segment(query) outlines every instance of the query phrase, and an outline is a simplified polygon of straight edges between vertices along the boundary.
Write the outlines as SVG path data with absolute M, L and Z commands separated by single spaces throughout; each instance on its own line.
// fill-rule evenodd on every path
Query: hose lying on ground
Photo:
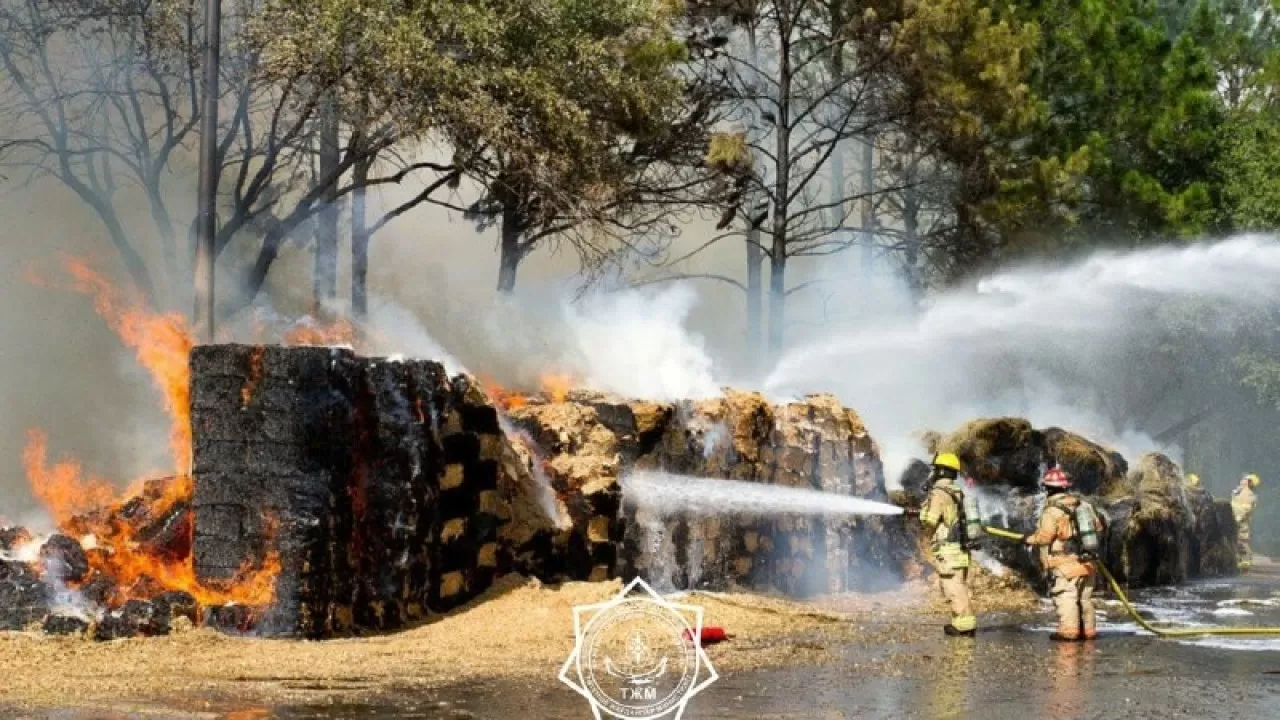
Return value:
M 1232 635 L 1259 636 L 1280 635 L 1280 627 L 1222 627 L 1184 628 L 1180 629 L 1155 627 L 1141 617 L 1106 566 L 1100 561 L 1094 561 L 1121 603 L 1130 616 L 1144 629 L 1156 635 L 1164 637 L 1186 637 L 1216 635 Z M 992 536 L 1021 541 L 1027 536 L 1001 528 L 984 526 L 983 530 Z

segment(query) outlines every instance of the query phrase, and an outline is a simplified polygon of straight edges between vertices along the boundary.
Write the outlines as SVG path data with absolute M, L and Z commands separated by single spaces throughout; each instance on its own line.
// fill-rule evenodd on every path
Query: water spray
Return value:
M 687 513 L 698 515 L 716 515 L 728 513 L 758 514 L 763 513 L 790 513 L 814 515 L 903 515 L 904 509 L 896 505 L 817 490 L 732 480 L 693 477 L 660 472 L 635 472 L 620 480 L 624 493 L 653 511 L 662 514 Z

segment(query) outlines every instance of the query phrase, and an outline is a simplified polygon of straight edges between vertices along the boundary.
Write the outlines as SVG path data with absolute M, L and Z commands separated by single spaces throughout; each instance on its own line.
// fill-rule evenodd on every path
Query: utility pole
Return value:
M 216 200 L 218 173 L 216 152 L 217 146 L 220 46 L 220 0 L 205 0 L 205 52 L 203 68 L 203 115 L 201 121 L 198 191 L 197 238 L 194 271 L 195 302 L 194 317 L 197 339 L 201 342 L 210 343 L 214 342 L 214 271 L 216 223 Z

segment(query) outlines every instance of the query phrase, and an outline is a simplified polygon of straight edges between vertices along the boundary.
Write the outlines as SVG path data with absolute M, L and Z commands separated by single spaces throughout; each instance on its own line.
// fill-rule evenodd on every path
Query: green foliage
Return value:
M 1077 218 L 1080 230 L 1104 240 L 1157 238 L 1208 231 L 1213 226 L 1215 181 L 1212 172 L 1217 127 L 1223 117 L 1216 96 L 1216 76 L 1206 47 L 1215 27 L 1203 11 L 1176 34 L 1152 4 L 1136 0 L 1054 1 L 1021 3 L 1023 15 L 1043 28 L 1031 87 L 1047 102 L 1047 110 L 1028 147 L 1032 154 L 1044 157 L 1068 157 L 1086 148 L 1091 159 L 1086 170 Z
M 506 180 L 553 190 L 560 198 L 606 197 L 620 178 L 617 148 L 621 139 L 660 135 L 681 108 L 684 84 L 673 67 L 684 58 L 684 47 L 671 32 L 677 9 L 662 0 L 473 0 L 460 2 L 436 0 L 273 0 L 256 23 L 270 69 L 280 78 L 341 83 L 349 105 L 370 106 L 374 116 L 390 119 L 404 136 L 440 137 L 450 142 L 460 164 L 471 170 L 498 155 Z
M 1219 160 L 1219 168 L 1223 178 L 1223 210 L 1225 222 L 1235 229 L 1250 231 L 1274 231 L 1280 228 L 1280 119 L 1275 112 L 1243 111 L 1234 115 L 1223 130 L 1223 152 Z

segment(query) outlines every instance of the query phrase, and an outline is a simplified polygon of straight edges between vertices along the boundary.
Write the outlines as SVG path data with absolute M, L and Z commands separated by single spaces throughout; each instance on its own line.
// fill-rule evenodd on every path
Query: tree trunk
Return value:
M 841 237 L 845 236 L 844 228 L 845 224 L 845 175 L 843 149 L 843 140 L 837 139 L 830 157 L 830 198 L 832 218 L 832 230 Z M 844 78 L 843 43 L 835 43 L 831 50 L 829 63 L 832 79 Z M 837 1 L 831 5 L 831 28 L 842 28 L 846 24 L 843 15 L 844 6 Z M 837 103 L 831 103 L 833 116 L 829 121 L 832 127 L 836 127 L 840 118 L 841 110 Z
M 785 315 L 785 272 L 788 255 L 789 184 L 790 166 L 790 90 L 792 82 L 792 66 L 790 54 L 792 27 L 784 22 L 779 28 L 777 120 L 775 131 L 775 147 L 776 171 L 772 202 L 772 226 L 770 296 L 769 353 L 775 360 L 781 352 L 784 339 Z M 788 17 L 789 12 L 780 12 L 781 17 Z
M 334 179 L 323 191 L 320 202 L 324 204 L 319 214 L 316 235 L 313 298 L 313 315 L 320 319 L 328 319 L 336 300 L 339 208 L 336 192 L 337 183 Z M 325 182 L 339 165 L 339 132 L 336 103 L 330 96 L 324 102 L 321 113 L 319 160 L 319 182 Z
M 862 230 L 863 256 L 863 266 L 870 273 L 874 264 L 875 238 L 875 231 L 876 219 L 874 214 L 873 195 L 875 189 L 874 166 L 874 136 L 868 136 L 864 141 L 860 192 L 863 194 L 860 211 L 860 223 Z
M 365 186 L 373 159 L 367 159 L 356 163 L 353 169 L 353 181 L 356 187 L 353 193 L 351 217 L 351 251 L 352 255 L 351 286 L 352 315 L 359 320 L 366 320 L 368 313 L 367 281 L 369 244 L 370 240 L 366 215 L 366 191 Z
M 520 216 L 512 201 L 505 201 L 502 207 L 500 257 L 500 266 L 497 290 L 504 295 L 512 295 L 516 284 L 518 266 L 522 258 L 522 249 L 520 245 L 520 239 L 522 232 Z
M 754 221 L 762 208 L 767 209 L 768 205 L 754 186 L 748 193 L 746 218 L 748 225 L 746 236 L 747 273 L 746 278 L 746 338 L 747 342 L 746 355 L 750 363 L 749 371 L 758 370 L 758 360 L 763 353 L 762 278 L 764 255 L 761 244 L 761 222 Z M 759 86 L 759 55 L 756 37 L 756 30 L 753 25 L 748 31 L 751 61 L 757 77 L 753 79 L 753 86 Z M 758 128 L 761 123 L 759 105 L 754 103 L 750 106 L 754 109 L 753 125 Z M 763 158 L 757 152 L 752 164 L 756 168 L 764 167 Z
M 747 266 L 746 301 L 747 323 L 747 357 L 755 359 L 762 349 L 762 276 L 764 256 L 761 246 L 761 234 L 759 226 L 752 226 L 746 234 Z
M 904 251 L 908 285 L 914 299 L 918 301 L 923 294 L 924 286 L 923 270 L 920 264 L 922 248 L 918 230 L 919 224 L 920 201 L 916 190 L 910 186 L 914 179 L 910 177 L 905 179 L 909 185 L 903 192 L 903 211 Z

